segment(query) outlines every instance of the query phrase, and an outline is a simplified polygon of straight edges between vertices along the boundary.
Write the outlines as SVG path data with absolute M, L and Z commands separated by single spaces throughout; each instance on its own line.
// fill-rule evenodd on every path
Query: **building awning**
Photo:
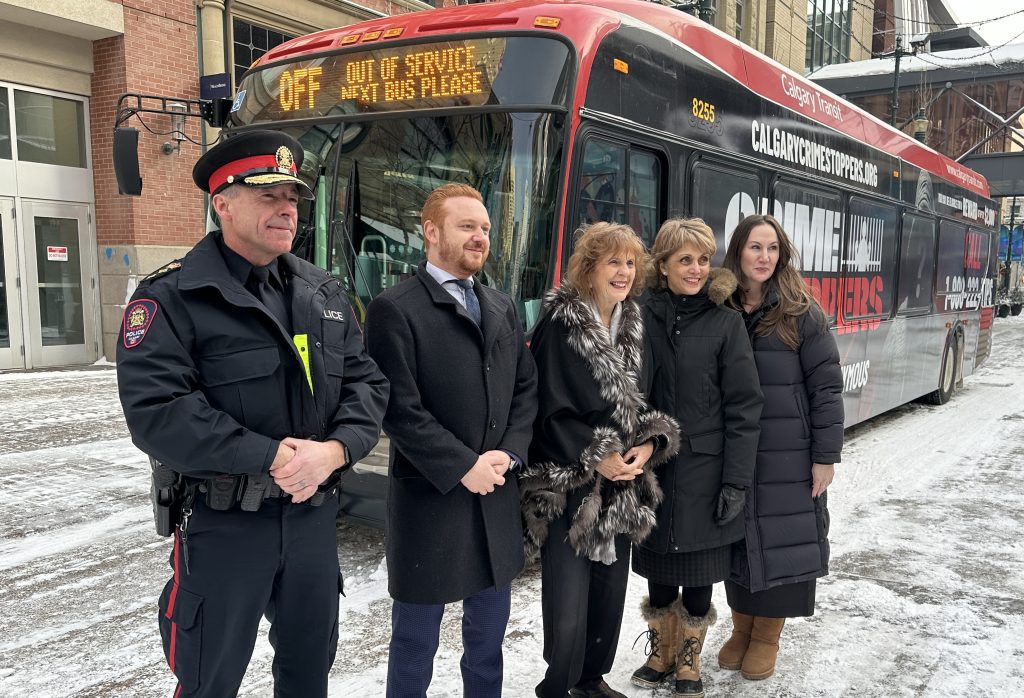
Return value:
M 1024 197 L 1024 152 L 1016 152 L 973 155 L 966 157 L 960 163 L 978 172 L 986 177 L 989 184 L 992 198 L 1016 196 Z

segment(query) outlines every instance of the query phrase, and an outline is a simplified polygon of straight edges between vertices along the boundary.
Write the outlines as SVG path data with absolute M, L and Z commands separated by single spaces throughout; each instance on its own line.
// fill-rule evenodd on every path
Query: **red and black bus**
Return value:
M 490 259 L 482 274 L 486 283 L 512 294 L 528 327 L 537 320 L 544 291 L 557 283 L 577 226 L 593 220 L 629 222 L 649 243 L 664 218 L 700 215 L 718 232 L 720 260 L 730 231 L 747 213 L 768 212 L 780 219 L 801 250 L 803 272 L 830 318 L 842 352 L 848 426 L 924 395 L 943 403 L 990 352 L 997 211 L 985 179 L 719 31 L 675 9 L 637 0 L 523 0 L 441 9 L 384 18 L 294 39 L 266 53 L 239 84 L 228 129 L 269 128 L 289 131 L 306 149 L 303 171 L 319 196 L 304 211 L 297 251 L 343 279 L 358 310 L 377 294 L 410 274 L 423 255 L 418 209 L 428 192 L 446 182 L 467 182 L 482 192 L 493 222 Z

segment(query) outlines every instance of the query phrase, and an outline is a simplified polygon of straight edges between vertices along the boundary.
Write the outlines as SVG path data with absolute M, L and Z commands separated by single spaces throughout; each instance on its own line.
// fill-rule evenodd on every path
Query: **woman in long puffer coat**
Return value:
M 733 569 L 725 588 L 733 619 L 733 634 L 719 652 L 720 667 L 741 670 L 745 679 L 764 679 L 774 673 L 780 637 L 786 618 L 813 615 L 816 579 L 828 573 L 828 515 L 826 491 L 834 476 L 834 464 L 840 461 L 843 439 L 843 382 L 837 346 L 823 312 L 809 293 L 795 264 L 796 252 L 780 223 L 770 215 L 749 216 L 736 227 L 723 264 L 735 273 L 739 285 L 730 302 L 742 312 L 754 351 L 764 402 L 754 484 L 748 491 L 745 513 L 745 540 L 735 547 Z

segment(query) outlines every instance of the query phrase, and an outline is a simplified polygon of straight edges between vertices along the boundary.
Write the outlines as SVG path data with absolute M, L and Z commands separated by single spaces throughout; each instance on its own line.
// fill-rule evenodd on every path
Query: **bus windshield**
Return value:
M 562 42 L 523 37 L 508 37 L 405 46 L 332 56 L 251 73 L 242 84 L 232 125 L 282 129 L 298 139 L 306 151 L 301 174 L 315 186 L 316 200 L 299 212 L 302 219 L 294 251 L 342 279 L 360 316 L 374 296 L 413 274 L 424 255 L 419 210 L 430 191 L 449 182 L 467 183 L 481 191 L 492 222 L 489 259 L 480 275 L 483 282 L 514 297 L 526 329 L 537 320 L 544 291 L 550 283 L 556 224 L 557 194 L 565 140 L 568 49 Z M 394 85 L 379 84 L 380 71 L 405 84 L 410 80 L 402 71 L 432 70 L 459 70 L 462 77 L 434 75 L 449 91 L 459 86 L 487 93 L 471 97 L 405 92 L 406 98 L 399 106 L 382 98 L 397 93 Z M 310 101 L 308 79 L 300 109 L 294 95 L 295 73 L 318 66 L 316 97 Z M 502 69 L 501 58 L 513 51 L 549 68 L 523 80 L 523 58 Z M 378 88 L 356 94 L 338 76 L 368 80 Z M 468 78 L 470 58 L 481 75 Z

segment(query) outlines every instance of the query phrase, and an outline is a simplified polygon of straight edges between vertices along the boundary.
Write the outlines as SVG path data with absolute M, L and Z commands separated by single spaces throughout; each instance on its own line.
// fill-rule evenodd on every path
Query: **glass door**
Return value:
M 93 298 L 96 292 L 95 252 L 89 228 L 90 217 L 88 205 L 38 202 L 26 202 L 24 226 L 26 279 L 28 314 L 27 341 L 31 367 L 94 362 L 98 357 L 97 320 L 94 309 L 98 307 L 98 299 Z
M 0 197 L 0 369 L 23 368 L 25 360 L 21 318 L 22 310 L 18 268 L 17 237 L 14 216 L 14 204 L 12 199 Z

